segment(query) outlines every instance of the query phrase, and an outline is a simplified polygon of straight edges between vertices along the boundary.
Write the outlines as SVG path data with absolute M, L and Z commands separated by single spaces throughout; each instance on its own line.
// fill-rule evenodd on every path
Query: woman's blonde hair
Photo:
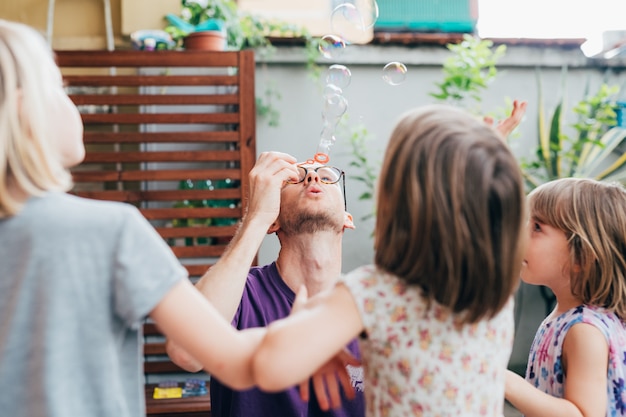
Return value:
M 49 190 L 67 191 L 72 186 L 71 175 L 62 165 L 57 144 L 51 138 L 49 130 L 49 104 L 54 83 L 62 84 L 60 72 L 54 61 L 52 52 L 39 33 L 23 24 L 0 20 L 0 218 L 16 214 L 21 208 L 23 201 L 22 193 L 27 196 L 38 195 Z
M 402 117 L 392 133 L 386 152 L 378 185 L 375 237 L 375 262 L 377 266 L 422 289 L 425 297 L 451 309 L 466 323 L 474 323 L 485 317 L 492 317 L 501 310 L 517 287 L 523 252 L 522 234 L 525 210 L 525 196 L 521 172 L 515 159 L 506 145 L 493 128 L 462 110 L 442 105 L 430 105 L 409 112 Z
M 622 320 L 626 319 L 626 191 L 622 185 L 581 178 L 566 178 L 552 181 L 542 185 L 529 194 L 529 207 L 531 219 L 563 231 L 568 240 L 569 256 L 570 285 L 572 294 L 581 299 L 584 304 L 603 307 L 616 313 Z

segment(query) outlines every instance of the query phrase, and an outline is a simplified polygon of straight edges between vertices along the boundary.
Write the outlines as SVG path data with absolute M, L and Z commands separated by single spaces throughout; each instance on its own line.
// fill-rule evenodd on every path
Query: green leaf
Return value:
M 594 145 L 589 152 L 589 155 L 585 158 L 584 163 L 580 163 L 576 172 L 576 176 L 583 177 L 590 177 L 596 169 L 604 162 L 622 142 L 626 137 L 626 128 L 616 127 L 606 132 L 600 139 L 598 144 Z M 612 165 L 609 169 L 605 170 L 601 175 L 606 176 L 613 172 L 618 168 Z M 606 172 L 611 168 L 612 172 Z

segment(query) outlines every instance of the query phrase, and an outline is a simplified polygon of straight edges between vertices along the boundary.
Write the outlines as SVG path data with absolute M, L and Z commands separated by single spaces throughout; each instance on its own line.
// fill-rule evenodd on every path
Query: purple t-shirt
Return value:
M 265 393 L 255 388 L 243 391 L 235 391 L 222 384 L 215 377 L 210 380 L 211 410 L 212 417 L 334 417 L 365 417 L 362 368 L 349 368 L 357 398 L 351 401 L 342 396 L 342 408 L 325 412 L 320 409 L 311 386 L 311 398 L 308 403 L 301 400 L 297 386 L 279 393 Z M 287 286 L 278 273 L 275 263 L 260 267 L 253 267 L 249 272 L 241 302 L 233 320 L 233 325 L 238 329 L 266 326 L 273 321 L 288 316 L 295 298 L 294 292 Z M 357 339 L 349 344 L 348 348 L 356 357 L 360 358 Z M 315 343 L 315 338 L 323 335 L 311 335 L 311 343 Z

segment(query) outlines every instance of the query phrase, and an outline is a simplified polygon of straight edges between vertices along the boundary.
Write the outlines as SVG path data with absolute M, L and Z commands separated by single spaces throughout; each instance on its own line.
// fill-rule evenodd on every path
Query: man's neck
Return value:
M 342 234 L 331 232 L 317 232 L 313 234 L 309 234 L 287 237 L 281 236 L 281 249 L 276 263 L 280 274 L 285 282 L 295 293 L 303 283 L 307 287 L 308 295 L 312 296 L 333 286 L 341 273 L 341 258 Z

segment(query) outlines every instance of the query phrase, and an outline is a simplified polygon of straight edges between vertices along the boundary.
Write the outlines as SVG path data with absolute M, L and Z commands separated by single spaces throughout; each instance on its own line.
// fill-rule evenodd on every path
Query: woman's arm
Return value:
M 167 338 L 172 340 L 178 346 L 198 361 L 206 371 L 234 389 L 241 390 L 254 386 L 251 367 L 253 354 L 264 334 L 265 329 L 259 328 L 237 331 L 193 286 L 189 281 L 183 280 L 172 288 L 152 311 L 150 315 Z
M 608 345 L 604 337 L 598 329 L 588 324 L 580 323 L 571 327 L 565 338 L 563 346 L 563 361 L 565 374 L 564 389 L 564 398 L 556 398 L 537 389 L 522 378 L 511 371 L 507 371 L 505 390 L 505 397 L 510 403 L 527 417 L 547 416 L 552 417 L 605 417 L 607 405 L 607 385 Z
M 254 378 L 259 387 L 266 391 L 279 391 L 295 385 L 308 378 L 317 370 L 340 351 L 363 330 L 363 323 L 352 295 L 344 285 L 339 284 L 331 290 L 312 297 L 303 307 L 286 318 L 271 323 L 254 356 L 253 363 Z

